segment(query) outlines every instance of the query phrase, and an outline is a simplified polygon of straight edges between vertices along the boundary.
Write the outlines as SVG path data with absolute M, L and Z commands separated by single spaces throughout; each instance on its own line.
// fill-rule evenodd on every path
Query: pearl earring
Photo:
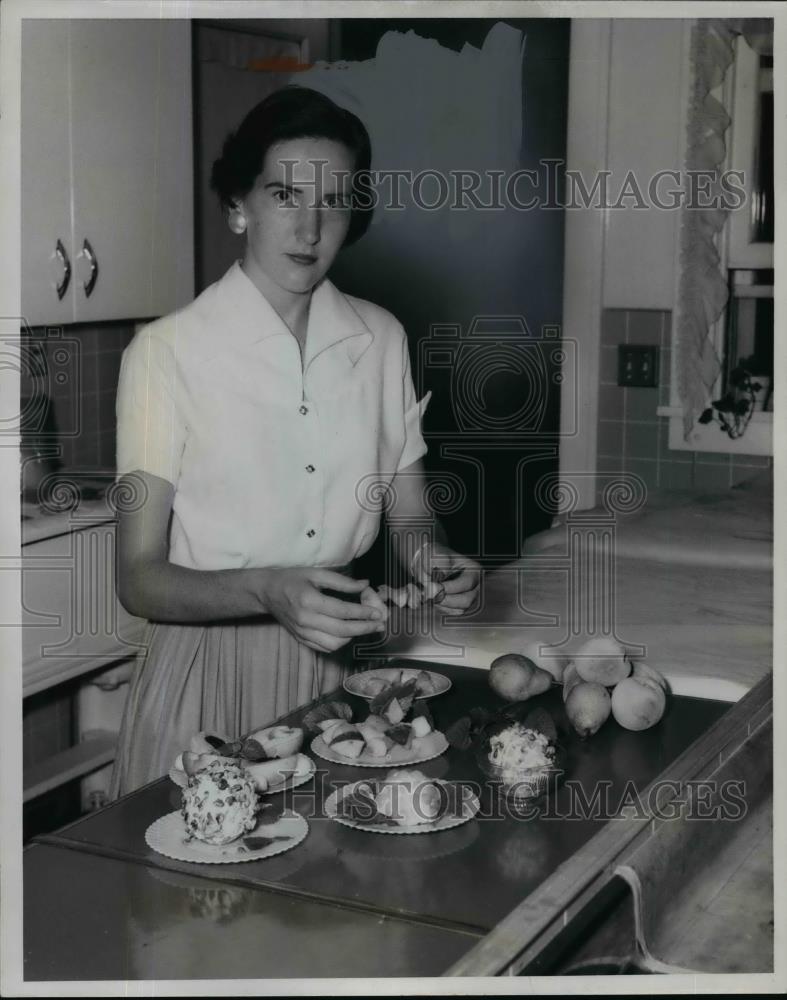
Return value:
M 229 214 L 228 223 L 229 227 L 233 233 L 240 235 L 244 233 L 247 227 L 247 222 L 240 209 L 232 209 Z

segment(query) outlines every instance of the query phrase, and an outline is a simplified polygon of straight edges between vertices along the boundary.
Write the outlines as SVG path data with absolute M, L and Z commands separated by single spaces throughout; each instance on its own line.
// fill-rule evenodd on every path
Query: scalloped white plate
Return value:
M 242 837 L 226 845 L 212 845 L 195 839 L 187 840 L 183 819 L 180 811 L 175 811 L 162 816 L 147 828 L 144 838 L 148 846 L 158 853 L 174 860 L 204 864 L 235 863 L 265 859 L 288 851 L 305 839 L 309 829 L 306 819 L 299 814 L 287 810 L 275 824 L 266 824 L 266 832 L 288 837 L 286 841 L 277 840 L 257 850 L 250 850 L 244 846 Z M 244 836 L 255 836 L 254 830 Z
M 461 817 L 445 816 L 431 822 L 408 826 L 401 826 L 368 824 L 338 816 L 337 807 L 340 797 L 351 793 L 357 785 L 363 783 L 359 781 L 335 790 L 324 803 L 325 814 L 330 818 L 347 827 L 367 832 L 400 835 L 433 833 L 454 828 L 468 822 L 479 810 L 480 804 L 476 795 L 467 789 L 463 802 L 463 813 Z M 433 779 L 441 785 L 449 785 L 455 783 Z
M 351 759 L 332 750 L 325 742 L 322 736 L 316 736 L 310 746 L 311 751 L 323 759 L 330 762 L 352 766 L 379 768 L 420 763 L 436 758 L 446 751 L 449 744 L 444 734 L 435 731 L 437 736 L 441 738 L 439 750 L 429 754 L 424 754 L 412 749 L 405 751 L 400 747 L 394 745 L 384 757 L 375 757 L 365 751 L 357 758 Z
M 405 681 L 423 672 L 428 673 L 437 689 L 434 693 L 416 695 L 414 700 L 423 700 L 443 694 L 451 688 L 452 682 L 447 676 L 432 671 L 415 668 L 398 668 L 388 667 L 364 671 L 351 675 L 344 680 L 343 687 L 348 693 L 371 701 L 373 696 L 366 694 L 360 689 L 359 685 L 364 679 L 378 677 L 387 681 L 392 681 L 402 674 Z

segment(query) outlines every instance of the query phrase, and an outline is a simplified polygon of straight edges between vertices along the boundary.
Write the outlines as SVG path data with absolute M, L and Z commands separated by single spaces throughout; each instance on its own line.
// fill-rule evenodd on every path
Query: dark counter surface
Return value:
M 26 981 L 218 979 L 437 976 L 464 953 L 476 939 L 458 932 L 321 903 L 271 891 L 250 888 L 37 843 L 25 853 L 25 898 L 24 973 Z
M 156 818 L 179 807 L 180 790 L 165 778 L 44 839 L 48 843 L 148 865 L 154 869 L 188 873 L 205 881 L 230 879 L 235 885 L 283 891 L 305 899 L 329 901 L 383 916 L 403 917 L 472 935 L 486 932 L 601 828 L 607 819 L 606 806 L 613 815 L 623 805 L 636 807 L 637 795 L 729 707 L 726 703 L 674 696 L 660 725 L 638 734 L 623 730 L 612 719 L 588 742 L 568 736 L 566 774 L 555 795 L 545 798 L 531 819 L 519 819 L 501 809 L 492 789 L 485 785 L 472 752 L 449 749 L 442 757 L 416 766 L 429 776 L 478 782 L 481 787 L 481 813 L 466 825 L 437 834 L 398 836 L 374 834 L 349 829 L 322 816 L 322 803 L 335 785 L 384 774 L 386 770 L 334 764 L 318 759 L 315 780 L 289 793 L 271 797 L 276 802 L 290 805 L 309 819 L 310 830 L 306 840 L 292 851 L 266 860 L 226 866 L 188 865 L 157 855 L 145 845 L 144 832 Z M 433 667 L 453 678 L 452 690 L 430 701 L 438 726 L 443 730 L 473 706 L 498 707 L 501 703 L 489 689 L 486 671 L 442 665 Z M 561 693 L 555 688 L 531 702 L 551 708 L 555 717 L 562 717 Z M 576 816 L 578 801 L 592 802 L 595 791 L 600 793 L 594 818 Z M 341 696 L 362 719 L 367 703 L 342 692 Z M 287 719 L 297 723 L 304 712 L 296 712 Z

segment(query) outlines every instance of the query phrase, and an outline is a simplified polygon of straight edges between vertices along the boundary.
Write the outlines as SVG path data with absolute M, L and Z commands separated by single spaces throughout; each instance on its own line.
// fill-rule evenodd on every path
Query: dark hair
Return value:
M 341 108 L 321 93 L 301 86 L 290 85 L 271 94 L 248 113 L 236 131 L 229 134 L 223 145 L 222 155 L 213 164 L 210 183 L 225 209 L 231 207 L 233 201 L 249 193 L 262 170 L 267 152 L 276 143 L 304 137 L 329 139 L 343 144 L 354 156 L 355 174 L 369 171 L 371 163 L 371 143 L 365 126 L 353 113 Z M 370 225 L 372 212 L 370 207 L 359 206 L 357 199 L 353 199 L 350 224 L 344 245 L 349 245 L 361 237 Z

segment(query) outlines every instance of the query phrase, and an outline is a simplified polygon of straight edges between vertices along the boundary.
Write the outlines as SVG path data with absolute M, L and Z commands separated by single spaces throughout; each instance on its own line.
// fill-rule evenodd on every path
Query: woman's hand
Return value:
M 336 571 L 320 568 L 281 568 L 262 571 L 264 575 L 262 599 L 267 612 L 272 615 L 301 642 L 313 649 L 328 653 L 338 650 L 353 638 L 385 630 L 384 614 L 375 604 L 363 602 L 363 594 L 368 600 L 369 580 L 352 580 Z M 362 603 L 355 603 L 325 594 L 324 589 L 361 596 Z
M 432 597 L 442 610 L 451 615 L 462 615 L 476 603 L 480 585 L 481 567 L 477 562 L 446 547 L 435 543 L 428 543 L 415 554 L 411 568 L 414 577 L 423 588 L 426 598 Z M 444 595 L 438 594 L 441 588 Z

